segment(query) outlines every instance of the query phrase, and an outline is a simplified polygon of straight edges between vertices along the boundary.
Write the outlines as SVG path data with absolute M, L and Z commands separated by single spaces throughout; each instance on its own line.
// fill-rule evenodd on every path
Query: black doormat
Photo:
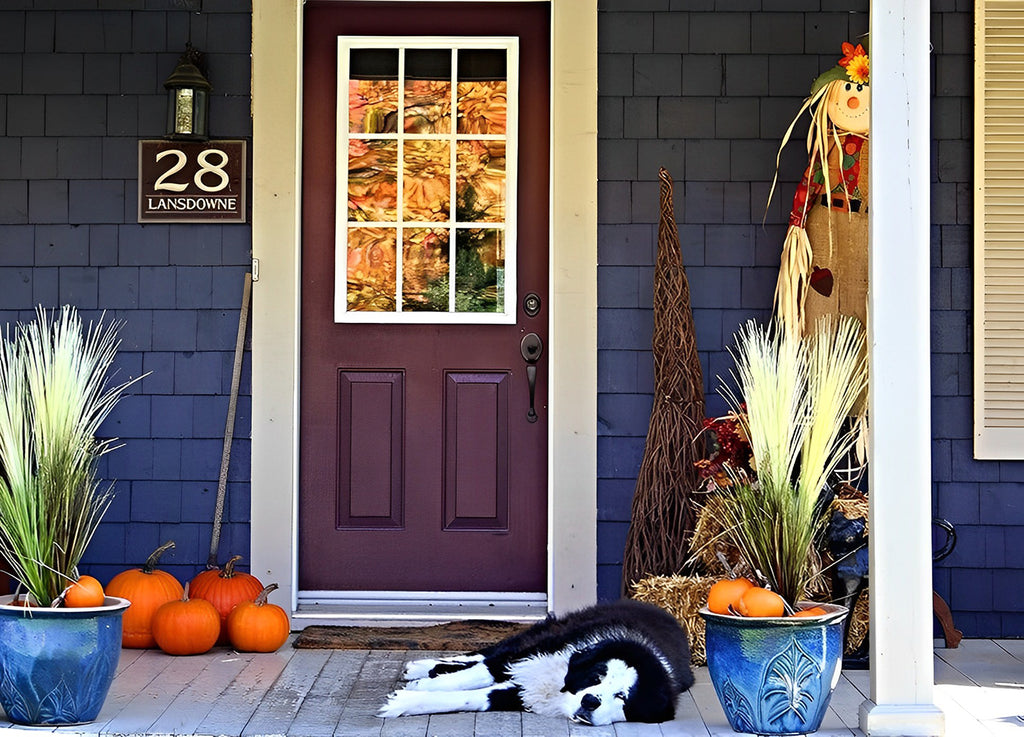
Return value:
M 394 650 L 428 650 L 470 652 L 493 644 L 524 630 L 530 625 L 516 622 L 483 620 L 464 620 L 428 626 L 329 626 L 317 625 L 306 627 L 293 642 L 293 647 L 307 649 L 371 649 Z

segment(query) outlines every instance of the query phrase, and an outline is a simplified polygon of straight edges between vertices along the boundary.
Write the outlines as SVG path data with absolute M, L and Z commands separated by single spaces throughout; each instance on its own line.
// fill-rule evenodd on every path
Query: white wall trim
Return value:
M 597 8 L 593 0 L 552 0 L 552 129 L 551 230 L 550 425 L 548 584 L 549 608 L 562 612 L 596 599 L 596 555 L 597 135 Z M 253 255 L 260 260 L 260 280 L 254 284 L 252 315 L 252 398 L 251 527 L 252 571 L 263 580 L 280 584 L 279 595 L 295 610 L 297 596 L 298 382 L 300 296 L 302 0 L 261 0 L 253 4 Z
M 867 735 L 938 735 L 944 732 L 942 713 L 933 705 L 934 677 L 932 630 L 930 344 L 929 37 L 929 4 L 910 0 L 871 2 L 870 28 L 872 79 L 869 268 L 868 330 L 870 359 L 872 369 L 869 393 L 870 435 L 870 546 L 871 700 L 862 707 L 860 725 Z

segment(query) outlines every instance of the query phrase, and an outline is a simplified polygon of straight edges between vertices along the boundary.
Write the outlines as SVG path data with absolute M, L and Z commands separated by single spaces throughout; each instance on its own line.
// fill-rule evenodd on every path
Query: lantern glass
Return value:
M 168 110 L 168 137 L 204 140 L 208 137 L 207 130 L 208 96 L 206 90 L 186 87 L 184 88 L 173 88 L 169 89 Z

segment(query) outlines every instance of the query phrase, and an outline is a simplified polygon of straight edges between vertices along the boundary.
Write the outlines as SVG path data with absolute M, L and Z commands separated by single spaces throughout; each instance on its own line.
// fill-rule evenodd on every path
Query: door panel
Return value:
M 511 379 L 508 373 L 500 372 L 480 373 L 448 372 L 445 384 L 445 529 L 508 531 L 508 517 L 509 461 L 507 453 L 509 423 L 508 391 Z
M 520 343 L 527 332 L 547 341 L 549 8 L 546 3 L 396 3 L 310 2 L 306 8 L 304 53 L 299 554 L 299 589 L 306 591 L 485 591 L 538 592 L 546 590 L 547 496 L 547 356 L 542 353 L 535 363 L 536 422 L 527 417 L 532 395 Z M 338 210 L 351 208 L 350 141 L 342 155 L 341 198 L 338 194 L 338 112 L 338 37 L 517 38 L 516 88 L 518 137 L 506 141 L 491 131 L 454 131 L 449 142 L 453 169 L 471 172 L 474 162 L 486 161 L 492 170 L 514 166 L 501 181 L 515 182 L 515 190 L 493 198 L 491 213 L 514 207 L 514 233 L 481 218 L 467 220 L 461 190 L 468 175 L 450 177 L 451 212 L 426 226 L 433 210 L 399 207 L 406 186 L 422 188 L 431 181 L 407 166 L 395 174 L 396 199 L 391 210 L 353 226 L 344 211 L 340 222 L 357 232 L 356 254 L 351 243 L 336 256 Z M 412 116 L 436 116 L 437 102 L 418 80 L 406 81 L 404 133 L 379 110 L 354 138 L 361 144 L 423 145 L 431 134 Z M 435 229 L 447 229 L 451 300 L 427 300 L 430 279 L 440 281 L 422 259 Z M 474 230 L 501 230 L 501 237 L 514 243 L 514 269 L 504 317 L 425 314 L 434 311 L 494 311 L 502 284 L 495 255 L 505 253 L 492 236 Z M 350 263 L 364 257 L 374 265 L 394 269 L 393 296 L 376 303 L 352 292 L 366 286 Z M 527 293 L 540 295 L 540 311 L 529 317 L 521 307 Z M 339 296 L 343 306 L 357 304 L 358 318 L 336 322 Z M 443 63 L 443 54 L 430 47 L 412 65 Z M 398 315 L 376 320 L 377 304 Z M 506 145 L 516 153 L 502 161 Z M 412 279 L 400 287 L 402 273 Z
M 402 525 L 403 491 L 402 485 L 403 375 L 399 372 L 368 372 L 339 370 L 337 438 L 338 439 L 337 528 L 398 528 Z

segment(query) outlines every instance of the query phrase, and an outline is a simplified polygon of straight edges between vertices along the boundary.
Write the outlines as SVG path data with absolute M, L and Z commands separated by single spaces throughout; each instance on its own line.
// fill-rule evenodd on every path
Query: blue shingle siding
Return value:
M 210 54 L 211 130 L 216 137 L 249 138 L 250 0 L 205 0 L 202 13 L 188 12 L 176 0 L 111 1 L 91 10 L 72 0 L 22 1 L 0 10 L 0 322 L 30 318 L 33 305 L 71 301 L 87 312 L 125 321 L 119 365 L 124 376 L 152 371 L 107 424 L 126 444 L 100 465 L 119 491 L 113 507 L 88 554 L 89 567 L 103 578 L 141 561 L 166 538 L 178 544 L 165 558 L 167 568 L 184 579 L 207 557 L 243 274 L 249 263 L 251 237 L 248 225 L 137 224 L 135 218 L 137 139 L 162 136 L 167 105 L 162 84 L 188 39 Z M 715 380 L 733 365 L 724 347 L 743 320 L 768 316 L 790 197 L 807 159 L 799 143 L 802 126 L 782 155 L 776 199 L 765 208 L 778 143 L 817 74 L 836 63 L 839 44 L 867 29 L 867 2 L 726 0 L 599 0 L 598 199 L 598 577 L 600 597 L 617 597 L 630 502 L 645 440 L 652 388 L 652 287 L 658 212 L 657 168 L 666 165 L 675 180 L 675 208 L 692 299 L 709 414 L 724 411 Z M 958 525 L 959 548 L 935 568 L 935 587 L 951 605 L 958 627 L 971 636 L 1022 636 L 1024 628 L 1019 592 L 1024 568 L 1024 462 L 974 462 L 972 453 L 971 90 L 972 7 L 954 0 L 933 1 L 932 172 L 930 187 L 932 210 L 932 459 L 934 512 Z M 250 358 L 245 356 L 221 551 L 249 555 Z
M 733 367 L 724 347 L 742 321 L 769 315 L 786 219 L 796 182 L 807 162 L 800 142 L 807 123 L 800 124 L 782 158 L 774 203 L 765 207 L 779 143 L 816 75 L 835 64 L 841 43 L 867 30 L 867 5 L 799 0 L 770 3 L 735 1 L 629 3 L 601 0 L 599 7 L 599 308 L 598 583 L 601 598 L 618 596 L 622 538 L 645 440 L 653 377 L 649 339 L 652 322 L 650 297 L 629 298 L 626 285 L 642 275 L 637 288 L 649 291 L 657 237 L 657 166 L 666 166 L 675 180 L 675 202 L 710 415 L 724 410 L 715 379 Z M 1020 591 L 1024 553 L 1024 462 L 975 462 L 972 448 L 971 91 L 972 15 L 969 3 L 933 2 L 932 172 L 930 185 L 932 209 L 932 394 L 934 512 L 956 524 L 960 539 L 955 553 L 935 567 L 935 587 L 952 606 L 957 626 L 970 636 L 1021 636 L 1024 613 L 1020 598 L 1000 592 Z M 681 72 L 680 91 L 674 94 L 676 61 Z
M 125 444 L 101 462 L 101 473 L 115 481 L 116 499 L 86 557 L 87 568 L 105 580 L 124 567 L 139 565 L 163 540 L 174 539 L 178 546 L 163 558 L 167 569 L 185 579 L 206 563 L 218 478 L 242 282 L 250 260 L 251 238 L 249 225 L 137 224 L 136 215 L 138 139 L 163 137 L 166 120 L 166 95 L 163 84 L 189 39 L 203 51 L 208 37 L 218 39 L 208 61 L 214 90 L 211 100 L 211 132 L 225 137 L 249 139 L 250 3 L 205 1 L 202 13 L 191 12 L 175 2 L 107 2 L 88 10 L 74 0 L 44 2 L 20 2 L 17 9 L 0 9 L 0 259 L 0 323 L 29 318 L 36 302 L 52 307 L 68 301 L 94 319 L 104 310 L 108 319 L 124 320 L 117 376 L 122 379 L 152 371 L 115 410 L 102 429 Z M 221 560 L 233 552 L 249 557 L 249 397 L 239 401 Z M 248 376 L 242 383 L 244 395 L 250 391 Z

